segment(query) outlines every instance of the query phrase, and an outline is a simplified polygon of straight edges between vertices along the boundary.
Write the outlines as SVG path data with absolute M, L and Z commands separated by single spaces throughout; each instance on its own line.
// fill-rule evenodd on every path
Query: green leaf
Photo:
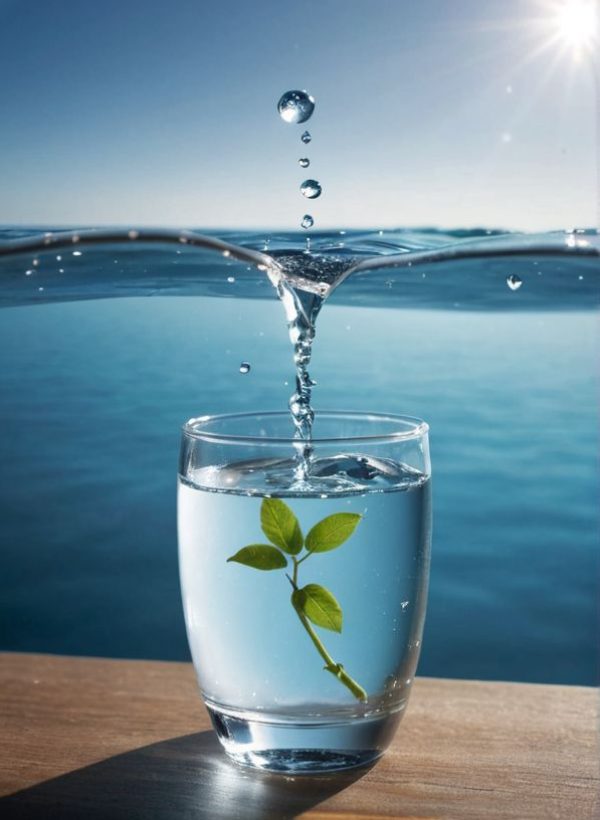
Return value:
M 261 525 L 264 533 L 270 541 L 284 551 L 292 555 L 296 555 L 302 550 L 303 538 L 299 523 L 292 510 L 281 499 L 271 498 L 264 498 L 261 507 Z
M 295 590 L 292 595 L 292 605 L 316 625 L 338 632 L 342 632 L 342 622 L 343 616 L 341 607 L 331 592 L 318 584 L 309 584 L 303 588 Z
M 256 544 L 252 544 L 241 549 L 234 555 L 227 559 L 228 562 L 236 562 L 254 568 L 261 570 L 272 570 L 286 567 L 288 562 L 284 555 L 277 549 L 270 545 Z
M 315 525 L 309 532 L 306 539 L 306 546 L 309 552 L 325 552 L 336 548 L 343 544 L 353 533 L 363 516 L 352 513 L 338 513 L 325 518 Z

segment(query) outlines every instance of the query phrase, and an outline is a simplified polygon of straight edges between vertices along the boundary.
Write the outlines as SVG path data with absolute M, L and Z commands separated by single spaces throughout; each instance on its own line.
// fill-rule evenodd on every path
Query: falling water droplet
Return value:
M 247 362 L 243 362 L 240 364 L 239 371 L 241 374 L 245 374 L 249 373 L 251 369 L 251 365 Z
M 401 608 L 403 611 L 406 610 L 409 605 L 409 601 L 408 600 L 406 601 L 402 601 L 401 604 Z
M 301 184 L 300 188 L 301 192 L 306 198 L 313 199 L 317 198 L 321 195 L 322 191 L 321 185 L 318 181 L 311 179 L 307 179 Z
M 236 281 L 234 276 L 228 276 L 227 278 L 227 282 L 230 283 L 235 283 L 235 281 Z
M 301 136 L 301 141 L 305 144 L 306 144 L 310 143 L 312 138 L 310 132 L 308 131 L 304 131 Z
M 308 120 L 311 116 L 315 107 L 315 103 L 314 98 L 305 91 L 297 90 L 291 90 L 282 95 L 277 106 L 279 114 L 284 121 L 290 123 L 302 123 Z
M 31 276 L 34 272 L 33 269 L 29 269 L 25 271 L 25 275 L 27 276 Z
M 508 286 L 512 291 L 516 291 L 520 288 L 522 284 L 522 280 L 515 274 L 511 274 L 511 275 L 507 277 L 506 281 Z
M 299 165 L 303 168 L 305 168 L 309 166 L 310 162 L 309 158 L 300 158 L 298 161 Z
M 314 220 L 312 216 L 308 214 L 305 214 L 301 222 L 301 227 L 305 229 L 307 229 L 311 228 L 314 224 Z

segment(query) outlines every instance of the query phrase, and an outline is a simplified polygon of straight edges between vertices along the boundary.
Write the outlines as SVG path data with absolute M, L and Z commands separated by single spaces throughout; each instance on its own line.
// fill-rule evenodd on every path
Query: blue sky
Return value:
M 296 228 L 303 213 L 312 212 L 318 227 L 483 226 L 538 230 L 595 224 L 596 192 L 593 74 L 589 55 L 576 56 L 558 40 L 544 50 L 556 11 L 555 0 L 410 0 L 305 0 L 295 3 L 271 0 L 206 2 L 199 0 L 94 2 L 87 0 L 0 0 L 0 68 L 4 82 L 0 128 L 0 224 L 201 226 L 209 228 Z M 274 106 L 288 88 L 306 88 L 316 97 L 317 107 L 308 125 L 314 140 L 305 150 L 298 139 L 304 127 L 281 122 Z M 306 153 L 311 159 L 310 174 L 323 183 L 323 196 L 308 207 L 298 190 L 304 175 L 296 160 Z

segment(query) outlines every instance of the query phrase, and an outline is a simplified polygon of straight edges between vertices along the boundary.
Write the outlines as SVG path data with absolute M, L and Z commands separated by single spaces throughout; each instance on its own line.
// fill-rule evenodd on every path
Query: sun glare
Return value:
M 591 48 L 597 37 L 597 8 L 595 0 L 568 0 L 558 7 L 555 20 L 556 26 L 556 32 L 559 38 L 567 44 L 577 50 Z

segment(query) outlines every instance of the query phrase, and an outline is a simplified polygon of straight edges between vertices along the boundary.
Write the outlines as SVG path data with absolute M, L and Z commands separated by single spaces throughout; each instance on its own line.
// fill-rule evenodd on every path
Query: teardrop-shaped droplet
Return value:
M 310 162 L 309 158 L 300 158 L 298 161 L 299 165 L 303 168 L 305 168 L 309 166 Z
M 246 362 L 242 362 L 239 368 L 239 372 L 242 374 L 246 374 L 250 372 L 251 368 L 251 367 L 250 363 Z
M 284 121 L 290 123 L 302 123 L 308 120 L 311 116 L 315 107 L 315 103 L 314 98 L 305 91 L 297 90 L 291 90 L 282 95 L 277 106 L 279 114 Z
M 301 184 L 300 189 L 302 194 L 307 198 L 312 199 L 316 199 L 321 195 L 322 191 L 321 185 L 318 181 L 311 179 L 307 179 Z
M 314 224 L 314 220 L 312 216 L 308 214 L 305 214 L 301 222 L 301 227 L 305 229 L 307 229 L 311 228 Z
M 522 284 L 522 280 L 515 274 L 511 274 L 511 275 L 507 277 L 506 281 L 508 286 L 512 291 L 516 291 L 520 288 Z
M 304 131 L 301 136 L 301 141 L 305 144 L 306 144 L 310 143 L 312 138 L 310 132 L 308 131 Z

